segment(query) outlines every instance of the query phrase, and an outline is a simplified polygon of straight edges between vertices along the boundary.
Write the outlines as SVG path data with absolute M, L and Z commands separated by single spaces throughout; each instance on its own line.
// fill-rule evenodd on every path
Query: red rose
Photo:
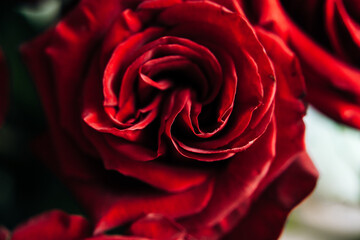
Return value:
M 316 170 L 304 151 L 304 126 L 302 118 L 305 113 L 303 79 L 297 62 L 292 52 L 273 34 L 257 28 L 258 38 L 235 1 L 205 1 L 155 0 L 139 1 L 111 0 L 105 1 L 85 0 L 54 28 L 23 48 L 27 62 L 34 76 L 48 117 L 56 158 L 47 158 L 47 163 L 67 182 L 94 220 L 96 234 L 121 226 L 126 234 L 152 238 L 155 229 L 171 229 L 166 221 L 158 221 L 156 226 L 147 224 L 152 216 L 164 216 L 184 234 L 200 239 L 216 239 L 226 234 L 235 239 L 244 234 L 252 239 L 277 238 L 289 211 L 313 189 L 316 179 Z M 237 229 L 249 229 L 238 232 L 230 232 L 238 224 Z
M 2 125 L 7 108 L 8 104 L 8 73 L 5 62 L 5 59 L 1 50 L 0 51 L 0 125 Z
M 360 128 L 360 9 L 360 2 L 356 0 L 311 0 L 303 1 L 255 0 L 247 4 L 248 13 L 256 22 L 279 35 L 297 54 L 300 59 L 307 86 L 309 101 L 320 110 L 337 120 L 355 127 Z

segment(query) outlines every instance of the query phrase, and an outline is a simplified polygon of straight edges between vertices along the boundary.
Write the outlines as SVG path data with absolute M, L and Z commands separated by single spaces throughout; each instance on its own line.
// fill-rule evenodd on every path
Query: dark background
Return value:
M 58 19 L 65 14 L 76 2 L 63 1 L 59 3 L 60 8 L 57 15 L 44 20 L 41 24 L 34 24 L 29 17 L 22 13 L 22 9 L 29 9 L 33 12 L 40 11 L 40 1 L 0 1 L 0 46 L 5 56 L 10 78 L 9 81 L 10 95 L 8 111 L 3 125 L 0 129 L 0 224 L 11 230 L 16 226 L 33 216 L 50 209 L 61 209 L 69 213 L 79 213 L 80 211 L 74 199 L 64 186 L 41 162 L 33 146 L 37 138 L 41 137 L 46 131 L 46 122 L 35 86 L 30 77 L 26 67 L 22 61 L 19 49 L 22 43 L 28 41 L 55 24 Z

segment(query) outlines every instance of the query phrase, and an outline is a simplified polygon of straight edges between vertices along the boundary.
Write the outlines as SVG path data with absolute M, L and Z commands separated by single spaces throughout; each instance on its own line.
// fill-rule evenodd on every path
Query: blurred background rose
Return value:
M 335 122 L 317 111 L 313 108 L 309 108 L 307 116 L 305 117 L 306 129 L 306 141 L 309 154 L 320 172 L 320 176 L 314 193 L 296 209 L 294 210 L 289 219 L 286 230 L 282 236 L 281 240 L 353 240 L 360 239 L 360 131 Z

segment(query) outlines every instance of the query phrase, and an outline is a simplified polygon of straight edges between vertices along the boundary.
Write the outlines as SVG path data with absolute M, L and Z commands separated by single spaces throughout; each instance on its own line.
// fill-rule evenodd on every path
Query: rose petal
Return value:
M 229 160 L 230 162 L 221 173 L 217 177 L 214 193 L 207 207 L 200 214 L 183 219 L 180 223 L 195 232 L 191 234 L 199 236 L 196 232 L 197 230 L 201 232 L 203 227 L 209 227 L 214 225 L 227 216 L 242 203 L 247 201 L 257 188 L 260 182 L 266 174 L 275 156 L 276 131 L 274 123 L 269 125 L 269 126 L 265 134 L 261 137 L 249 148 L 245 151 L 238 153 Z
M 52 83 L 48 80 L 52 80 L 50 69 L 45 67 L 48 61 L 45 55 L 39 54 L 42 53 L 43 46 L 47 46 L 54 31 L 50 30 L 50 31 L 36 39 L 31 43 L 22 47 L 22 53 L 27 62 L 37 84 L 37 88 L 43 103 L 44 109 L 49 122 L 52 139 L 57 147 L 54 149 L 55 155 L 62 161 L 53 161 L 53 158 L 44 159 L 47 165 L 57 173 L 61 173 L 64 178 L 70 177 L 75 177 L 81 179 L 87 179 L 92 178 L 92 172 L 87 166 L 84 166 L 82 162 L 84 158 L 89 160 L 86 162 L 90 165 L 91 157 L 85 157 L 83 152 L 79 152 L 78 147 L 74 144 L 74 140 L 67 135 L 63 133 L 63 129 L 60 125 L 59 118 L 59 111 Z M 67 157 L 72 155 L 72 158 Z
M 212 195 L 213 181 L 209 181 L 199 186 L 189 190 L 178 193 L 172 194 L 161 192 L 155 190 L 143 191 L 140 193 L 136 191 L 125 193 L 121 187 L 104 188 L 100 180 L 92 184 L 86 183 L 76 183 L 75 187 L 77 196 L 81 196 L 84 207 L 90 209 L 93 217 L 96 223 L 95 230 L 95 234 L 98 234 L 136 219 L 140 217 L 144 214 L 155 212 L 173 218 L 178 218 L 193 214 L 202 210 L 206 205 Z
M 53 29 L 51 34 L 49 34 L 47 43 L 41 46 L 44 60 L 42 66 L 47 66 L 47 69 L 51 69 L 51 73 L 49 70 L 50 79 L 55 83 L 54 87 L 54 91 L 59 113 L 58 118 L 61 122 L 61 124 L 79 143 L 84 148 L 90 148 L 82 136 L 79 125 L 79 115 L 80 111 L 79 106 L 78 92 L 84 78 L 84 73 L 81 69 L 86 68 L 87 60 L 91 58 L 93 53 L 93 49 L 104 34 L 106 29 L 110 26 L 115 16 L 124 6 L 119 2 L 111 0 L 99 7 L 94 1 L 83 1 L 64 19 Z M 39 42 L 33 42 L 26 47 L 30 48 L 40 48 Z
M 134 160 L 144 161 L 157 158 L 161 153 L 151 152 L 145 148 L 130 142 L 126 142 L 122 140 L 108 137 L 101 136 L 97 134 L 88 132 L 87 134 L 99 151 L 104 162 L 104 166 L 108 169 L 113 169 L 127 176 L 131 176 L 142 180 L 154 186 L 171 191 L 178 191 L 187 189 L 193 186 L 201 184 L 210 176 L 210 172 L 206 170 L 196 169 L 192 169 L 178 166 L 174 166 L 157 162 L 139 162 Z M 167 182 L 163 180 L 167 178 Z M 119 157 L 119 152 L 122 153 Z M 165 121 L 166 117 L 162 119 Z M 165 161 L 167 156 L 165 154 Z
M 234 229 L 225 239 L 252 239 L 256 240 L 269 239 L 277 239 L 282 231 L 283 226 L 290 211 L 306 197 L 314 189 L 318 173 L 313 164 L 307 155 L 301 155 L 282 175 L 273 182 L 252 206 L 246 217 Z
M 259 68 L 259 74 L 262 80 L 263 86 L 267 91 L 264 93 L 263 106 L 259 109 L 253 125 L 255 125 L 267 111 L 271 105 L 271 99 L 273 99 L 275 91 L 275 83 L 269 76 L 273 74 L 271 65 L 263 49 L 256 38 L 251 27 L 246 20 L 222 7 L 210 2 L 188 2 L 170 7 L 161 13 L 158 19 L 166 25 L 174 27 L 169 33 L 187 38 L 196 39 L 197 41 L 206 43 L 209 38 L 211 38 L 211 44 L 217 44 L 223 46 L 225 51 L 231 54 L 236 63 L 241 63 L 244 51 L 239 51 L 245 48 L 248 55 L 249 54 L 261 68 Z M 219 17 L 223 21 L 216 21 Z M 233 51 L 233 49 L 239 49 L 238 51 Z
M 261 126 L 262 130 L 257 133 L 262 134 L 266 126 L 265 124 L 258 125 L 265 115 L 270 111 L 272 107 L 271 103 L 274 96 L 274 80 L 268 76 L 273 76 L 271 65 L 260 45 L 256 45 L 258 42 L 246 21 L 237 15 L 236 16 L 215 4 L 207 2 L 201 4 L 194 2 L 175 5 L 167 9 L 161 14 L 159 20 L 168 25 L 176 25 L 169 34 L 187 37 L 198 40 L 201 42 L 207 41 L 201 36 L 211 36 L 212 44 L 220 44 L 226 48 L 229 46 L 233 47 L 228 52 L 236 54 L 233 58 L 239 63 L 243 61 L 241 51 L 233 51 L 234 48 L 245 49 L 249 52 L 249 56 L 254 57 L 255 61 L 261 65 L 259 69 L 259 74 L 267 91 L 264 94 L 263 104 L 256 112 L 251 123 L 252 129 Z M 208 15 L 221 17 L 225 21 L 213 21 L 203 17 Z M 186 150 L 195 151 L 195 147 L 190 146 Z M 255 139 L 254 138 L 245 142 L 245 145 Z M 219 29 L 225 30 L 221 34 L 217 31 Z M 254 37 L 252 42 L 247 39 Z M 224 37 L 218 39 L 219 34 Z M 250 42 L 255 45 L 248 46 Z M 244 31 L 238 31 L 238 29 L 244 29 Z M 246 35 L 247 41 L 243 41 Z M 183 150 L 182 154 L 187 155 Z M 232 35 L 227 38 L 227 34 Z M 271 118 L 267 118 L 269 123 Z M 216 19 L 214 16 L 210 19 Z M 200 155 L 198 158 L 203 159 Z M 213 32 L 215 28 L 217 32 Z M 198 151 L 204 152 L 202 149 Z M 189 157 L 194 157 L 194 154 Z M 200 31 L 202 35 L 199 35 Z
M 93 61 L 93 62 L 83 89 L 83 102 L 82 106 L 83 110 L 82 117 L 87 124 L 87 125 L 100 132 L 109 133 L 133 142 L 139 142 L 143 134 L 141 130 L 148 126 L 157 115 L 157 111 L 156 107 L 160 104 L 161 97 L 157 98 L 147 106 L 138 110 L 138 114 L 144 115 L 145 117 L 137 122 L 124 124 L 117 123 L 119 124 L 114 125 L 114 118 L 110 118 L 105 112 L 102 104 L 103 98 L 101 87 L 100 74 L 97 67 L 98 61 Z
M 13 232 L 11 240 L 37 240 L 41 239 L 43 240 L 47 239 L 56 240 L 75 240 L 82 239 L 91 235 L 91 229 L 89 223 L 83 217 L 75 215 L 70 215 L 58 210 L 54 210 L 49 212 L 45 213 L 31 219 L 27 222 L 17 227 Z
M 107 111 L 107 108 L 117 107 L 118 103 L 118 97 L 116 92 L 119 90 L 119 86 L 121 86 L 123 90 L 120 94 L 122 103 L 119 105 L 123 105 L 125 100 L 129 98 L 129 94 L 131 93 L 131 89 L 133 89 L 133 83 L 128 81 L 124 83 L 120 80 L 119 82 L 117 78 L 118 75 L 121 79 L 126 69 L 130 65 L 129 63 L 136 56 L 134 53 L 137 50 L 144 44 L 157 36 L 162 30 L 158 28 L 149 28 L 143 32 L 135 34 L 119 45 L 118 45 L 113 54 L 106 67 L 103 80 L 104 102 L 104 106 Z M 140 60 L 145 61 L 141 59 L 135 64 L 140 66 Z M 131 81 L 134 81 L 134 78 L 130 78 Z M 110 117 L 114 114 L 109 113 Z M 132 56 L 131 60 L 128 56 Z
M 279 126 L 277 130 L 277 159 L 283 159 L 283 161 L 277 161 L 278 166 L 283 166 L 285 162 L 292 158 L 296 153 L 305 151 L 305 143 L 304 138 L 305 126 L 303 122 L 303 118 L 306 112 L 306 103 L 304 102 L 305 86 L 303 77 L 299 62 L 295 55 L 285 44 L 279 37 L 260 28 L 257 28 L 257 33 L 268 54 L 274 63 L 277 80 L 277 88 L 275 114 L 276 123 Z

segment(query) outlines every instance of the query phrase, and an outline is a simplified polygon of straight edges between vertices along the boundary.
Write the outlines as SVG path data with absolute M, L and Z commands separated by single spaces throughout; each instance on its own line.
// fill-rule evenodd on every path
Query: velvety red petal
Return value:
M 276 149 L 276 157 L 269 169 L 268 173 L 259 186 L 252 198 L 257 199 L 246 216 L 234 230 L 229 234 L 228 239 L 277 239 L 282 229 L 287 216 L 291 209 L 308 195 L 315 186 L 317 175 L 316 169 L 309 158 L 304 152 L 304 125 L 302 119 L 305 113 L 305 106 L 303 102 L 303 96 L 304 88 L 303 79 L 299 64 L 294 55 L 278 37 L 261 29 L 256 30 L 269 55 L 274 63 L 278 85 L 278 91 L 276 97 L 276 101 L 275 118 L 278 126 L 277 130 Z M 243 212 L 243 207 L 239 207 L 239 211 Z
M 260 164 L 260 159 L 268 159 L 259 165 L 259 169 L 258 182 L 251 180 L 248 182 L 254 182 L 252 190 L 247 197 L 239 198 L 235 197 L 232 205 L 227 202 L 232 200 L 227 196 L 235 196 L 236 189 L 242 186 L 241 182 L 232 183 L 231 180 L 237 178 L 229 178 L 228 182 L 222 179 L 227 179 L 226 175 L 219 177 L 218 182 L 220 184 L 215 186 L 214 195 L 207 208 L 199 215 L 204 214 L 213 204 L 213 214 L 220 209 L 226 209 L 212 224 L 217 223 L 211 228 L 198 228 L 196 235 L 199 236 L 205 235 L 209 237 L 226 232 L 232 229 L 238 220 L 246 216 L 249 207 L 254 199 L 276 178 L 293 162 L 294 158 L 305 150 L 304 141 L 304 124 L 302 120 L 305 113 L 306 106 L 303 101 L 304 93 L 304 82 L 298 61 L 295 56 L 287 47 L 284 42 L 275 35 L 258 28 L 257 33 L 268 54 L 274 63 L 277 82 L 277 89 L 275 114 L 274 119 L 276 119 L 276 140 L 271 141 L 276 144 L 276 148 L 271 150 L 271 145 L 269 139 L 260 138 L 247 150 L 243 153 L 239 153 L 232 158 L 240 160 L 234 161 L 230 164 L 227 172 L 241 172 L 247 168 L 239 164 L 241 159 L 249 159 L 254 156 Z M 257 149 L 267 149 L 273 152 L 267 158 L 264 156 L 258 157 Z M 223 196 L 220 192 L 216 194 L 217 190 L 222 191 L 230 187 L 229 194 L 225 194 L 225 201 L 218 200 Z M 227 207 L 218 207 L 223 202 Z M 199 223 L 207 222 L 206 220 L 195 221 Z M 190 222 L 189 228 L 197 223 Z M 258 146 L 259 142 L 263 142 L 264 146 Z M 245 153 L 250 155 L 247 157 L 242 157 Z M 205 219 L 211 219 L 207 214 Z M 246 152 L 254 148 L 253 152 Z M 246 176 L 246 172 L 239 175 Z M 273 156 L 276 150 L 276 157 Z M 224 186 L 220 185 L 222 182 Z
M 82 118 L 86 124 L 98 132 L 107 133 L 117 136 L 135 143 L 140 141 L 136 141 L 141 139 L 142 129 L 149 125 L 156 116 L 157 110 L 156 108 L 159 104 L 161 98 L 157 98 L 147 106 L 137 111 L 143 114 L 148 114 L 142 120 L 131 124 L 122 124 L 115 119 L 112 114 L 110 117 L 105 111 L 103 104 L 103 98 L 101 80 L 101 75 L 98 71 L 97 67 L 98 61 L 94 61 L 91 67 L 85 84 L 83 89 Z
M 229 231 L 237 221 L 235 217 L 232 221 L 227 218 L 231 212 L 238 208 L 243 202 L 247 202 L 250 197 L 254 192 L 266 174 L 274 158 L 275 154 L 276 135 L 274 122 L 268 126 L 267 131 L 249 148 L 245 151 L 238 153 L 228 160 L 230 161 L 223 171 L 217 176 L 213 196 L 208 205 L 203 211 L 196 215 L 184 219 L 180 222 L 193 234 L 200 237 L 204 228 L 216 226 L 221 233 Z M 228 223 L 221 223 L 225 221 Z
M 59 121 L 59 112 L 57 102 L 55 96 L 56 95 L 53 84 L 50 80 L 52 79 L 50 69 L 47 64 L 49 60 L 43 54 L 43 46 L 46 46 L 49 42 L 54 31 L 50 30 L 45 34 L 36 39 L 29 45 L 23 46 L 22 51 L 24 57 L 32 74 L 34 75 L 34 79 L 37 84 L 37 88 L 43 103 L 44 109 L 49 122 L 51 135 L 56 146 L 55 150 L 55 154 L 60 161 L 54 161 L 53 157 L 51 158 L 45 159 L 47 165 L 57 173 L 61 173 L 64 178 L 71 177 L 82 179 L 87 179 L 92 178 L 92 171 L 87 167 L 89 163 L 84 166 L 84 162 L 86 158 L 83 153 L 79 151 L 78 147 L 71 138 L 64 133 Z M 89 156 L 88 162 L 92 161 Z
M 256 136 L 243 138 L 246 145 L 263 132 L 270 120 L 269 117 L 267 124 L 260 124 L 261 120 L 264 120 L 264 116 L 269 116 L 267 113 L 271 111 L 275 86 L 273 72 L 271 65 L 264 52 L 253 33 L 251 28 L 245 20 L 229 11 L 213 3 L 207 2 L 195 2 L 189 3 L 179 4 L 165 10 L 160 16 L 160 21 L 168 25 L 177 25 L 168 33 L 180 36 L 188 37 L 207 44 L 210 40 L 202 38 L 205 36 L 211 36 L 211 44 L 218 44 L 224 47 L 227 52 L 231 54 L 236 63 L 240 63 L 243 61 L 244 49 L 246 49 L 246 53 L 259 65 L 258 72 L 262 81 L 263 87 L 266 91 L 262 100 L 263 104 L 254 113 L 250 125 L 250 129 L 263 128 L 258 131 Z M 192 158 L 205 159 L 201 156 L 196 157 L 193 153 L 194 149 L 190 146 L 181 153 Z M 250 95 L 245 89 L 249 89 L 244 87 L 243 91 L 238 93 L 239 98 Z M 239 85 L 252 82 L 244 78 L 244 81 L 238 81 Z M 241 142 L 235 141 L 231 147 L 240 146 Z M 224 20 L 222 21 L 215 21 L 215 15 Z M 199 151 L 204 152 L 209 150 L 199 149 Z M 241 76 L 243 72 L 240 72 L 236 75 Z M 205 18 L 205 16 L 213 16 L 210 18 Z M 233 51 L 233 49 L 239 49 L 239 51 Z M 213 159 L 219 159 L 220 155 Z M 191 153 L 189 156 L 185 151 Z M 218 38 L 220 34 L 223 38 Z M 236 119 L 238 122 L 242 119 Z M 252 85 L 251 89 L 255 89 Z M 253 39 L 250 42 L 249 38 Z M 214 31 L 216 28 L 216 34 Z
M 318 174 L 312 162 L 306 154 L 300 156 L 272 183 L 252 205 L 246 216 L 234 229 L 225 239 L 246 239 L 261 240 L 265 239 L 274 240 L 278 238 L 282 230 L 289 212 L 308 195 L 309 195 L 315 186 L 317 175 Z
M 171 215 L 178 215 L 189 214 L 200 210 L 206 204 L 207 200 L 211 195 L 211 187 L 201 193 L 185 192 L 182 198 L 178 199 L 179 204 L 185 208 L 174 208 L 172 203 L 170 207 L 167 203 L 171 203 L 173 198 L 177 199 L 176 196 L 165 198 L 162 202 L 158 200 L 152 203 L 151 199 L 144 199 L 140 195 L 137 201 L 130 201 L 132 207 L 134 212 L 128 211 L 127 205 L 119 200 L 119 206 L 109 205 L 108 202 L 113 198 L 112 203 L 116 202 L 117 198 L 121 198 L 123 193 L 118 193 L 114 195 L 110 195 L 104 190 L 102 185 L 100 192 L 95 192 L 94 195 L 90 194 L 80 194 L 86 190 L 79 189 L 74 191 L 82 202 L 85 202 L 85 206 L 90 206 L 89 199 L 93 199 L 94 203 L 93 207 L 88 207 L 89 211 L 99 217 L 97 219 L 104 219 L 99 224 L 99 231 L 108 229 L 116 226 L 124 221 L 132 219 L 142 213 L 141 205 L 148 204 L 148 208 L 150 212 L 155 212 L 167 205 L 169 209 L 164 208 L 164 213 L 177 211 Z M 46 71 L 38 71 L 38 81 L 42 81 L 38 86 L 44 100 L 45 108 L 48 112 L 52 133 L 56 147 L 56 154 L 59 160 L 49 159 L 48 162 L 56 172 L 61 172 L 61 175 L 66 182 L 71 183 L 73 189 L 75 188 L 73 180 L 77 179 L 85 182 L 89 179 L 96 178 L 99 167 L 93 167 L 93 159 L 85 156 L 72 144 L 71 140 L 64 135 L 58 124 L 56 106 L 52 105 L 56 102 L 53 98 L 54 96 L 51 91 L 51 85 L 42 78 L 47 78 Z M 34 70 L 42 68 L 41 61 L 31 61 Z M 107 212 L 111 210 L 118 211 L 128 212 L 130 215 L 125 215 Z M 110 210 L 95 214 L 93 211 L 97 211 L 106 207 Z M 27 53 L 31 54 L 34 49 L 27 48 Z M 36 41 L 47 41 L 47 38 L 41 38 Z M 184 202 L 188 202 L 189 204 L 183 205 Z M 88 187 L 88 182 L 84 187 Z M 136 167 L 130 168 L 136 170 Z M 178 181 L 182 183 L 187 181 Z M 200 191 L 195 188 L 194 191 Z M 126 199 L 125 203 L 129 203 Z M 164 171 L 169 173 L 169 170 Z
M 237 14 L 231 12 L 222 6 L 209 2 L 198 2 L 194 1 L 176 5 L 167 9 L 160 14 L 159 20 L 165 24 L 172 26 L 177 25 L 169 33 L 198 40 L 200 42 L 209 42 L 208 38 L 211 36 L 211 43 L 221 45 L 225 51 L 231 54 L 236 63 L 241 63 L 244 51 L 240 51 L 244 49 L 255 61 L 259 66 L 259 74 L 262 80 L 263 88 L 265 89 L 262 107 L 258 109 L 254 116 L 252 125 L 256 125 L 269 110 L 275 91 L 275 84 L 273 80 L 273 71 L 270 63 L 262 48 L 253 32 L 252 28 L 246 20 Z M 232 51 L 234 49 L 239 49 L 239 51 Z M 217 20 L 222 18 L 222 22 Z M 205 35 L 207 39 L 203 39 Z
M 118 45 L 108 63 L 104 73 L 103 83 L 104 99 L 104 106 L 107 108 L 120 107 L 124 106 L 124 103 L 129 100 L 129 95 L 135 91 L 131 91 L 134 87 L 135 78 L 128 77 L 127 80 L 122 80 L 123 76 L 127 70 L 131 63 L 138 54 L 135 54 L 144 44 L 153 39 L 157 37 L 163 30 L 159 28 L 150 28 L 142 32 L 134 35 L 129 38 L 124 42 Z M 142 58 L 138 59 L 136 63 L 132 63 L 133 67 L 135 65 L 139 66 L 144 60 L 145 56 Z M 108 112 L 111 117 L 111 112 Z M 132 58 L 128 59 L 130 55 Z M 120 94 L 117 93 L 120 91 Z
M 194 188 L 178 193 L 171 194 L 153 189 L 145 189 L 141 192 L 137 191 L 127 192 L 123 191 L 124 186 L 119 185 L 117 188 L 114 186 L 109 186 L 106 188 L 102 185 L 101 180 L 91 183 L 72 183 L 76 194 L 80 196 L 84 207 L 90 211 L 96 224 L 94 232 L 97 234 L 135 220 L 147 213 L 157 213 L 162 214 L 171 218 L 179 218 L 194 214 L 202 210 L 207 204 L 212 194 L 214 184 L 212 180 Z
M 131 145 L 119 141 L 117 149 L 109 144 L 100 136 L 98 136 L 96 142 L 94 141 L 101 150 L 100 153 L 104 162 L 105 169 L 115 170 L 126 176 L 131 176 L 158 188 L 173 192 L 183 191 L 190 188 L 201 184 L 211 177 L 212 172 L 205 169 L 199 169 L 166 164 L 167 160 L 167 156 L 164 156 L 163 162 L 156 161 L 144 162 L 139 162 L 132 159 L 135 152 L 140 150 L 142 150 L 135 146 L 132 152 Z M 132 154 L 129 156 L 125 155 L 119 156 L 119 152 L 118 150 L 121 146 L 121 152 L 129 152 L 126 154 Z
M 186 145 L 179 145 L 179 143 L 172 133 L 172 127 L 175 119 L 179 114 L 185 107 L 187 102 L 190 101 L 191 95 L 189 91 L 183 90 L 185 91 L 178 91 L 174 94 L 170 98 L 167 105 L 167 109 L 169 113 L 167 118 L 165 118 L 165 131 L 168 136 L 179 153 L 186 157 L 193 159 L 205 161 L 215 161 L 225 159 L 233 155 L 233 152 L 229 151 L 212 151 L 194 148 L 187 148 L 191 151 L 188 151 L 183 147 Z
M 27 222 L 17 227 L 13 232 L 11 240 L 65 240 L 80 240 L 87 237 L 91 235 L 91 229 L 89 224 L 86 219 L 80 216 L 74 215 L 70 215 L 58 210 L 55 210 L 45 213 L 31 219 Z
M 277 129 L 277 159 L 284 159 L 281 161 L 276 161 L 278 166 L 284 166 L 284 163 L 300 152 L 305 151 L 305 139 L 304 141 L 305 126 L 303 122 L 303 117 L 305 116 L 307 104 L 305 102 L 305 85 L 303 75 L 298 60 L 295 55 L 278 36 L 263 30 L 264 29 L 257 28 L 257 33 L 269 56 L 274 64 L 277 81 L 277 89 L 275 106 L 275 117 L 278 128 Z
M 98 43 L 108 27 L 112 22 L 118 12 L 122 10 L 126 1 L 121 2 L 110 0 L 98 7 L 96 1 L 91 0 L 81 1 L 81 3 L 56 26 L 40 37 L 45 40 L 36 40 L 26 45 L 23 49 L 29 49 L 28 52 L 32 51 L 31 58 L 40 58 L 42 68 L 37 70 L 34 66 L 31 70 L 39 86 L 45 81 L 53 80 L 52 90 L 54 99 L 56 99 L 58 112 L 57 117 L 68 133 L 74 136 L 77 142 L 84 148 L 91 149 L 87 142 L 82 138 L 81 128 L 79 126 L 79 100 L 78 95 L 79 89 L 83 81 L 86 68 L 87 60 L 91 58 L 93 53 L 93 49 Z M 44 68 L 48 77 L 42 79 L 38 76 L 45 74 L 41 72 Z M 43 93 L 40 87 L 39 90 L 41 95 L 47 93 Z M 28 62 L 30 66 L 33 64 Z M 49 89 L 44 90 L 49 92 Z
M 146 163 L 142 161 L 147 161 L 157 158 L 161 155 L 161 148 L 160 152 L 152 151 L 141 145 L 124 140 L 109 136 L 103 136 L 98 133 L 85 129 L 84 132 L 97 148 L 103 159 L 105 168 L 115 170 L 124 175 L 134 177 L 159 188 L 169 191 L 181 191 L 200 184 L 207 180 L 211 174 L 209 171 L 197 169 L 193 169 L 177 166 L 171 166 L 170 164 L 155 162 L 150 162 Z M 161 120 L 165 121 L 166 117 Z M 120 152 L 122 156 L 118 156 Z
M 98 61 L 94 61 L 90 69 L 83 91 L 83 102 L 82 106 L 83 110 L 82 116 L 85 123 L 83 133 L 91 142 L 93 137 L 97 138 L 98 137 L 97 133 L 108 133 L 117 137 L 119 137 L 119 141 L 125 144 L 117 146 L 117 150 L 130 158 L 134 160 L 144 161 L 151 160 L 160 155 L 156 150 L 146 148 L 143 144 L 142 138 L 145 133 L 142 130 L 155 118 L 154 113 L 158 113 L 156 107 L 159 103 L 161 99 L 155 99 L 153 103 L 138 111 L 146 113 L 150 111 L 146 118 L 136 123 L 134 123 L 129 127 L 121 129 L 120 126 L 116 125 L 109 115 L 105 113 L 103 105 L 103 99 L 100 74 L 97 68 Z M 101 151 L 101 147 L 96 147 L 97 151 Z M 133 148 L 133 157 L 129 156 Z M 97 131 L 90 131 L 89 126 L 95 130 Z M 104 136 L 100 136 L 101 140 Z
M 263 94 L 260 77 L 258 73 L 258 68 L 252 57 L 244 54 L 241 63 L 237 63 L 236 67 L 231 57 L 224 53 L 217 53 L 222 69 L 224 81 L 220 94 L 216 100 L 220 105 L 217 110 L 218 118 L 218 122 L 221 122 L 220 127 L 211 132 L 203 133 L 198 126 L 200 133 L 195 135 L 206 139 L 177 139 L 178 144 L 185 150 L 193 148 L 192 152 L 215 153 L 225 152 L 229 150 L 233 152 L 238 152 L 243 146 L 239 143 L 236 147 L 228 145 L 235 139 L 241 137 L 244 141 L 243 145 L 248 145 L 247 138 L 241 135 L 249 125 L 253 113 L 258 106 Z M 194 106 L 197 103 L 188 102 L 189 107 L 186 114 L 187 115 L 194 118 L 194 116 L 200 113 L 194 114 Z M 198 119 L 191 121 L 199 125 Z M 247 91 L 247 94 L 243 94 L 242 91 Z M 232 111 L 235 107 L 236 111 Z

